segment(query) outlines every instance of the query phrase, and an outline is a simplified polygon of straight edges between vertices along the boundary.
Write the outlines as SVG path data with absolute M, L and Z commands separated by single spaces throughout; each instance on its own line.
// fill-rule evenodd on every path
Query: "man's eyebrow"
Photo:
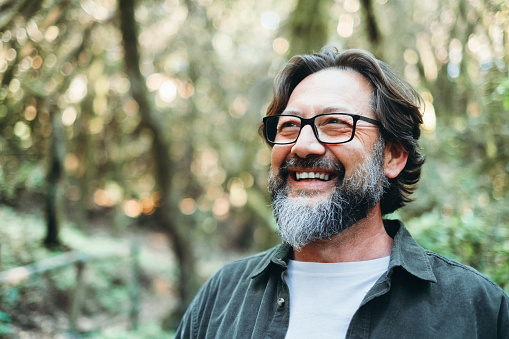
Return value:
M 323 108 L 321 111 L 321 113 L 354 113 L 352 112 L 352 108 L 349 108 L 345 106 L 330 106 Z
M 352 111 L 352 108 L 348 108 L 345 106 L 328 106 L 324 108 L 323 108 L 318 111 L 317 110 L 317 114 L 332 113 L 356 113 Z M 285 115 L 294 115 L 301 116 L 303 115 L 300 110 L 286 109 L 280 114 Z
M 287 110 L 285 109 L 282 113 L 281 111 L 281 115 L 295 115 L 300 116 L 303 115 L 299 112 L 301 111 L 293 110 Z

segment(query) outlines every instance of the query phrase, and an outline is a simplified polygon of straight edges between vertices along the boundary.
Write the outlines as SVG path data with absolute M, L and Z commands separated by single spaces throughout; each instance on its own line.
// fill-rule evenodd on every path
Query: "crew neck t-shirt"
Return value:
M 290 324 L 285 338 L 289 339 L 302 338 L 345 338 L 351 319 L 359 307 L 364 297 L 383 273 L 388 270 L 390 256 L 372 260 L 356 262 L 326 263 L 304 262 L 289 260 L 288 267 L 285 277 L 290 293 Z

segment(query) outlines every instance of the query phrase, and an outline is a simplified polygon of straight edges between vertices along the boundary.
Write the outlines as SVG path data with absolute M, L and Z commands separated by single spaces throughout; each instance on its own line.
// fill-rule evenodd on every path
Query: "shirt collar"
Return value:
M 384 225 L 388 234 L 395 239 L 391 250 L 389 267 L 388 271 L 391 272 L 396 267 L 401 267 L 411 274 L 421 279 L 433 282 L 437 282 L 430 263 L 428 253 L 424 248 L 417 244 L 403 224 L 398 220 L 384 220 Z
M 436 282 L 436 278 L 432 270 L 427 251 L 417 244 L 403 224 L 398 220 L 384 220 L 384 225 L 388 234 L 395 239 L 391 251 L 388 271 L 391 272 L 396 267 L 401 267 L 411 274 L 421 279 L 433 282 Z M 254 270 L 250 278 L 254 278 L 274 267 L 282 271 L 287 270 L 287 262 L 293 251 L 289 245 L 283 243 L 262 254 L 263 258 Z
M 265 252 L 263 258 L 257 266 L 253 271 L 251 278 L 254 278 L 269 270 L 272 267 L 277 268 L 283 271 L 287 269 L 287 263 L 289 258 L 293 251 L 293 249 L 287 244 L 283 243 Z

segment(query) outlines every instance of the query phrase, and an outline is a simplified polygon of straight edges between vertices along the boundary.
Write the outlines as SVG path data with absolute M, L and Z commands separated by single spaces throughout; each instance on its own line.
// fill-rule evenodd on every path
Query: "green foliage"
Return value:
M 6 304 L 8 307 L 12 307 L 18 302 L 20 298 L 19 289 L 15 287 L 7 287 L 3 296 L 4 297 L 2 301 L 2 302 Z
M 1 248 L 2 270 L 4 270 L 31 263 L 35 261 L 52 255 L 52 253 L 41 246 L 41 240 L 44 234 L 43 218 L 40 212 L 32 214 L 27 214 L 22 217 L 14 209 L 2 207 L 0 210 L 0 220 L 2 220 L 2 227 L 0 227 Z
M 444 216 L 443 211 L 434 210 L 410 221 L 406 224 L 419 244 L 430 250 L 475 268 L 489 277 L 502 287 L 509 293 L 509 264 L 506 259 L 509 252 L 509 244 L 507 232 L 497 227 L 484 224 L 484 219 L 476 215 L 462 216 L 456 214 Z
M 88 281 L 93 277 L 93 284 L 89 285 L 87 289 L 87 295 L 96 301 L 92 304 L 85 305 L 85 313 L 89 312 L 92 313 L 99 311 L 113 314 L 122 314 L 127 315 L 131 307 L 130 288 L 131 280 L 129 268 L 130 269 L 129 263 L 123 264 L 116 260 L 110 261 L 88 266 L 85 279 Z M 95 308 L 99 306 L 99 310 Z
M 496 93 L 494 93 L 495 99 L 494 97 L 495 100 L 499 99 L 503 102 L 503 106 L 506 111 L 509 111 L 509 79 L 504 79 L 497 88 Z
M 86 319 L 95 326 L 87 328 L 85 336 L 111 338 L 167 337 L 172 335 L 160 329 L 161 320 L 153 316 L 150 323 L 141 322 L 139 330 L 131 333 L 119 325 L 129 319 L 132 306 L 133 284 L 132 263 L 128 255 L 130 240 L 104 236 L 94 237 L 76 229 L 73 225 L 67 224 L 62 233 L 64 242 L 77 250 L 85 251 L 90 255 L 96 257 L 85 265 L 83 278 L 85 283 L 85 298 L 79 316 Z M 75 265 L 70 265 L 56 269 L 46 273 L 32 276 L 25 280 L 0 286 L 0 335 L 12 333 L 15 337 L 17 332 L 27 326 L 32 326 L 32 333 L 45 334 L 37 319 L 44 319 L 47 332 L 49 324 L 62 333 L 66 330 L 57 319 L 64 316 L 64 325 L 68 322 L 69 310 L 75 293 L 77 273 Z M 0 218 L 3 224 L 0 228 L 2 271 L 35 262 L 58 254 L 42 247 L 44 221 L 36 215 L 16 213 L 12 208 L 0 207 Z M 159 293 L 153 289 L 152 279 L 158 278 L 162 283 L 172 278 L 171 266 L 167 265 L 167 255 L 164 259 L 147 250 L 142 250 L 140 258 L 141 274 L 145 282 L 141 284 L 140 293 L 154 301 L 152 295 Z M 150 307 L 164 308 L 159 303 L 172 299 L 166 297 L 151 303 Z
M 0 336 L 7 335 L 11 334 L 11 330 L 10 326 L 12 321 L 12 317 L 8 314 L 1 311 L 0 312 Z

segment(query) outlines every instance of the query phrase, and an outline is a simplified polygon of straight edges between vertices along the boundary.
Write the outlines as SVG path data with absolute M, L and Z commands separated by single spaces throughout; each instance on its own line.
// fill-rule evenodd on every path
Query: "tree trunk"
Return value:
M 372 0 L 361 0 L 362 8 L 364 9 L 366 26 L 366 31 L 368 39 L 372 46 L 372 51 L 379 59 L 383 59 L 382 36 L 379 29 L 374 11 L 373 6 Z
M 292 13 L 290 19 L 290 29 L 291 33 L 290 44 L 290 56 L 319 51 L 327 43 L 328 37 L 328 24 L 329 12 L 332 5 L 332 0 L 299 0 L 295 9 Z
M 169 154 L 170 142 L 165 140 L 161 125 L 157 120 L 148 99 L 144 79 L 139 69 L 138 30 L 134 15 L 135 5 L 133 0 L 118 1 L 121 29 L 123 37 L 125 70 L 131 83 L 131 94 L 134 100 L 138 103 L 141 116 L 141 123 L 153 133 L 152 149 L 153 157 L 155 164 L 155 179 L 159 186 L 161 197 L 160 206 L 157 212 L 158 219 L 173 241 L 173 250 L 176 256 L 180 273 L 178 291 L 181 304 L 176 312 L 182 312 L 195 290 L 196 281 L 195 276 L 195 262 L 189 237 L 184 228 L 178 224 L 178 210 L 171 197 L 171 180 L 173 176 L 174 168 Z
M 52 129 L 50 149 L 50 162 L 47 177 L 46 206 L 45 206 L 47 230 L 45 239 L 44 240 L 44 245 L 49 248 L 54 248 L 60 246 L 61 244 L 59 237 L 60 218 L 59 201 L 59 187 L 63 171 L 63 158 L 65 155 L 65 141 L 63 129 L 56 113 L 57 107 L 51 104 L 50 111 L 51 123 Z

